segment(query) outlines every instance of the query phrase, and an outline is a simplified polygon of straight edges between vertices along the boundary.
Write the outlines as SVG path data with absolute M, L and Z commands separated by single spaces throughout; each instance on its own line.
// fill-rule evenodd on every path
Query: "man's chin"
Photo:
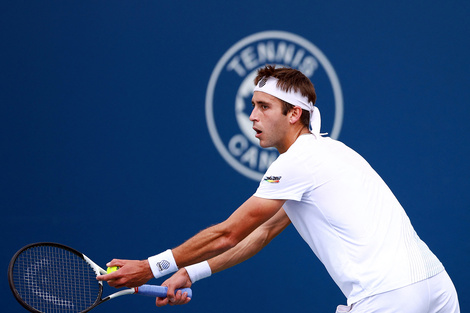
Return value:
M 266 143 L 264 143 L 264 142 L 260 140 L 259 145 L 263 148 L 269 148 L 273 146 Z

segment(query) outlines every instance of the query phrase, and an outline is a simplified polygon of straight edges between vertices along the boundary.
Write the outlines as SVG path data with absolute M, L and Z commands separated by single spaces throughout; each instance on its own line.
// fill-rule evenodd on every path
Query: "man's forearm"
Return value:
M 208 228 L 200 232 L 179 246 L 173 249 L 172 250 L 175 260 L 179 268 L 186 266 L 205 260 L 209 259 L 226 251 L 233 247 L 237 243 L 230 238 L 230 232 L 225 229 L 223 223 Z
M 269 242 L 286 228 L 290 223 L 290 221 L 284 211 L 285 210 L 281 210 L 273 217 L 254 231 L 247 237 L 237 245 L 231 249 L 219 255 L 214 257 L 208 261 L 213 274 L 214 273 L 219 272 L 243 262 L 256 254 L 266 246 Z
M 265 236 L 261 230 L 256 230 L 247 237 L 237 245 L 231 249 L 208 260 L 212 273 L 216 273 L 236 265 L 250 258 L 259 252 L 267 244 Z
M 202 231 L 181 245 L 172 250 L 174 258 L 179 268 L 184 267 L 216 256 L 234 247 L 247 237 L 256 229 L 268 221 L 279 213 L 282 205 L 286 201 L 280 200 L 268 200 L 255 197 L 251 197 L 243 204 L 225 221 Z

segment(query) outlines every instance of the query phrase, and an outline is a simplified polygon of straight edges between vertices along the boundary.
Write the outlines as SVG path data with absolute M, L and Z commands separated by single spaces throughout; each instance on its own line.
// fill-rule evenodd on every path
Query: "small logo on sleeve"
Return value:
M 264 179 L 265 182 L 272 183 L 279 183 L 281 178 L 281 176 L 266 176 Z

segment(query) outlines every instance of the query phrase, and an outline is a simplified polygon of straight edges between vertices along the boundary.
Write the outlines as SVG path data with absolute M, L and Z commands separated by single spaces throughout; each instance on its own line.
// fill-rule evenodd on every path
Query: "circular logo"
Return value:
M 249 119 L 252 106 L 251 102 L 257 70 L 267 64 L 290 67 L 298 69 L 312 81 L 315 87 L 317 95 L 316 105 L 322 113 L 322 132 L 328 132 L 332 138 L 337 139 L 341 129 L 343 117 L 343 99 L 340 84 L 334 69 L 324 54 L 313 44 L 300 36 L 282 31 L 266 31 L 251 35 L 234 44 L 222 57 L 216 65 L 212 73 L 207 87 L 205 107 L 206 120 L 210 135 L 217 149 L 226 162 L 243 175 L 253 180 L 260 181 L 268 167 L 279 156 L 275 148 L 265 149 L 261 148 L 252 128 L 252 123 Z

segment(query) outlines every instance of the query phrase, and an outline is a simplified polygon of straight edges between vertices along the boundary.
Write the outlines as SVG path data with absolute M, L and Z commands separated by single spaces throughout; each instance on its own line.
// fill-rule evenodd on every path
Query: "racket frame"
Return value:
M 20 254 L 29 249 L 39 246 L 50 246 L 67 250 L 81 258 L 92 268 L 96 275 L 103 275 L 108 273 L 88 257 L 82 253 L 68 246 L 62 244 L 51 242 L 38 242 L 36 243 L 32 243 L 25 246 L 16 252 L 9 263 L 8 272 L 8 279 L 10 288 L 16 300 L 26 309 L 31 312 L 38 313 L 44 313 L 29 305 L 26 301 L 22 299 L 18 291 L 15 286 L 13 274 L 15 264 L 17 259 Z M 86 309 L 80 312 L 81 313 L 87 312 L 104 302 L 120 296 L 139 293 L 139 287 L 124 289 L 126 290 L 121 290 L 102 298 L 103 292 L 103 282 L 97 280 L 99 288 L 95 302 Z M 141 286 L 142 291 L 140 294 L 148 296 L 162 297 L 166 296 L 166 287 L 147 285 Z M 190 289 L 187 288 L 181 291 L 188 292 L 188 297 L 192 294 Z

